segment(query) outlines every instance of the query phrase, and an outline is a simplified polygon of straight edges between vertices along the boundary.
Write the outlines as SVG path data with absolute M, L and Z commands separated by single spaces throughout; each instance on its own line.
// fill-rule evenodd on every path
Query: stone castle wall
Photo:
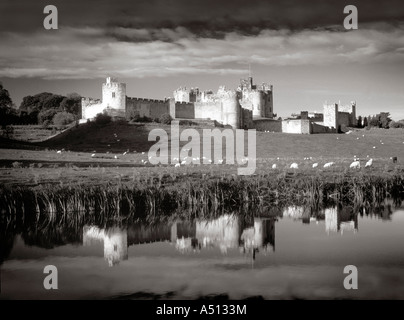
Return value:
M 170 104 L 169 100 L 144 99 L 140 98 L 133 98 L 127 97 L 126 102 L 126 118 L 129 119 L 135 117 L 133 116 L 146 117 L 152 119 L 159 118 L 163 114 L 170 113 Z
M 282 121 L 278 120 L 270 119 L 258 119 L 254 120 L 254 126 L 257 131 L 261 131 L 278 132 L 282 132 Z
M 282 123 L 282 132 L 286 133 L 299 134 L 310 134 L 311 132 L 311 125 L 310 120 L 299 119 L 293 120 L 283 120 Z

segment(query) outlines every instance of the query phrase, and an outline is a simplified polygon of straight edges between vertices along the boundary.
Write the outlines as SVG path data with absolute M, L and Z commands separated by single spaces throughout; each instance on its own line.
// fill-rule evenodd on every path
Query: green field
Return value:
M 79 126 L 41 143 L 32 143 L 2 139 L 0 143 L 0 183 L 33 185 L 51 182 L 86 183 L 93 183 L 109 181 L 129 181 L 141 176 L 177 175 L 183 177 L 207 175 L 220 177 L 226 175 L 231 176 L 237 174 L 237 165 L 217 164 L 185 165 L 175 169 L 173 165 L 156 165 L 144 164 L 148 159 L 148 150 L 156 142 L 148 141 L 148 134 L 154 128 L 164 128 L 169 134 L 171 126 L 158 124 L 129 124 L 119 122 L 101 126 L 83 124 Z M 256 156 L 257 162 L 256 174 L 277 174 L 288 173 L 327 176 L 344 173 L 358 174 L 369 173 L 381 175 L 404 171 L 404 129 L 369 129 L 353 130 L 350 134 L 327 134 L 303 135 L 257 132 Z M 349 166 L 355 156 L 361 158 L 361 170 L 350 170 Z M 365 163 L 372 157 L 373 161 L 372 168 L 364 168 Z M 297 170 L 289 169 L 293 161 L 300 166 Z M 323 165 L 328 162 L 336 163 L 330 168 L 324 168 Z M 395 165 L 389 157 L 397 157 L 398 161 Z M 313 163 L 319 163 L 317 168 L 312 168 Z M 202 132 L 203 127 L 193 127 Z M 273 164 L 277 165 L 276 170 L 272 169 Z M 179 127 L 181 131 L 189 127 Z M 181 142 L 182 146 L 187 142 Z

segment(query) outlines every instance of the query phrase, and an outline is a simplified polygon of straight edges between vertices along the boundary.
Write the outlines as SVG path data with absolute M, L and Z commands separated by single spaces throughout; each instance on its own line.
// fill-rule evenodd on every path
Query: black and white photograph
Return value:
M 144 318 L 172 315 L 181 318 L 200 316 L 248 316 L 252 310 L 248 301 L 301 300 L 404 300 L 404 1 L 268 0 L 113 0 L 64 1 L 0 0 L 0 300 L 155 300 L 157 304 L 145 313 Z M 180 303 L 199 300 L 197 307 Z

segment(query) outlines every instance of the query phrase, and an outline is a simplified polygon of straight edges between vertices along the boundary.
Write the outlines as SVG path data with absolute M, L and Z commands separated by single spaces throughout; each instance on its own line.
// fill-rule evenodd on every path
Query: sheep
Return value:
M 326 163 L 324 166 L 324 168 L 328 168 L 332 166 L 333 164 L 334 166 L 334 162 L 328 162 L 330 163 Z
M 181 163 L 181 165 L 186 165 L 186 160 L 183 160 Z
M 371 159 L 368 161 L 367 162 L 365 165 L 365 167 L 371 167 L 373 163 L 373 159 Z
M 176 163 L 175 165 L 176 169 L 178 167 L 180 167 L 180 163 Z
M 314 168 L 318 167 L 318 163 L 315 163 L 311 166 Z
M 94 152 L 91 156 L 91 157 L 95 157 L 96 155 Z
M 298 169 L 298 164 L 296 163 L 292 163 L 290 167 L 292 169 Z
M 276 163 L 275 165 L 274 163 L 272 166 L 272 169 L 276 169 L 277 167 Z
M 219 159 L 218 162 L 218 164 L 223 164 L 223 159 Z
M 350 168 L 360 168 L 360 162 L 359 161 L 355 161 L 351 163 Z

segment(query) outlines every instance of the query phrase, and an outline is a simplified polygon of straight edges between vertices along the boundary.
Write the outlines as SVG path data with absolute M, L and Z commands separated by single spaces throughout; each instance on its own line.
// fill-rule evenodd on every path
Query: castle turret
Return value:
M 224 124 L 232 126 L 233 129 L 238 129 L 242 127 L 241 118 L 241 107 L 240 107 L 238 94 L 236 91 L 228 90 L 224 88 L 219 88 L 218 95 L 220 96 L 221 100 L 223 113 L 222 114 Z
M 110 77 L 108 77 L 102 87 L 102 101 L 104 108 L 109 109 L 115 109 L 113 115 L 121 116 L 125 116 L 126 104 L 126 84 L 117 82 L 117 80 Z

